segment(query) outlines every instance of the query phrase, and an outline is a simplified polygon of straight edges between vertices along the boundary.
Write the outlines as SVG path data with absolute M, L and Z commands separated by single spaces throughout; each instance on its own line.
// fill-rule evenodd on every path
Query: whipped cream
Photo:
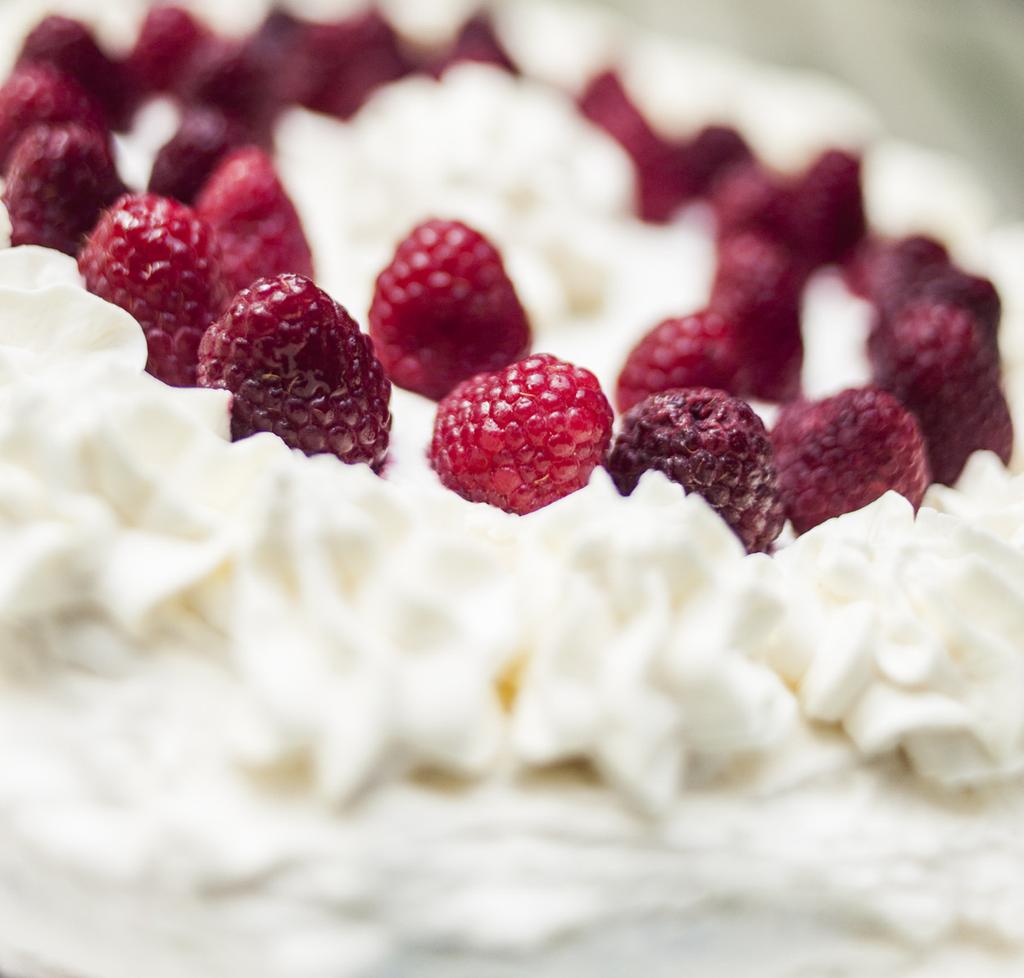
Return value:
M 0 251 L 0 764 L 0 928 L 18 978 L 50 975 L 293 978 L 606 974 L 638 965 L 653 978 L 676 976 L 682 959 L 712 978 L 733 978 L 756 954 L 767 978 L 829 973 L 917 978 L 1011 978 L 1024 948 L 1021 840 L 1024 686 L 1020 591 L 1024 482 L 981 455 L 955 489 L 932 489 L 918 517 L 896 496 L 823 525 L 772 557 L 748 557 L 716 514 L 654 473 L 624 499 L 600 471 L 586 489 L 524 519 L 468 503 L 438 486 L 423 458 L 433 405 L 396 391 L 394 460 L 383 479 L 328 457 L 305 459 L 269 435 L 231 444 L 223 392 L 169 389 L 144 373 L 145 339 L 133 319 L 83 291 L 73 260 L 39 248 Z M 696 207 L 666 229 L 641 226 L 629 214 L 633 177 L 620 148 L 573 112 L 570 96 L 469 65 L 436 82 L 412 78 L 382 92 L 348 125 L 295 110 L 278 130 L 279 165 L 310 232 L 322 284 L 362 319 L 378 272 L 411 224 L 431 215 L 466 218 L 495 237 L 529 309 L 540 347 L 593 368 L 609 389 L 627 350 L 661 316 L 697 309 L 706 299 L 713 259 L 707 214 Z M 827 138 L 861 145 L 875 124 L 854 102 L 810 79 L 778 76 L 720 59 L 714 86 L 681 112 L 656 104 L 677 76 L 670 47 L 606 32 L 598 16 L 558 56 L 538 43 L 536 58 L 570 90 L 614 47 L 636 95 L 671 132 L 713 117 L 738 120 L 777 97 L 791 121 L 751 136 L 768 159 L 790 167 L 811 153 L 815 111 L 832 119 Z M 1002 337 L 1013 409 L 1024 407 L 1024 292 L 1017 280 L 1024 230 L 991 231 L 972 184 L 930 156 L 953 246 L 996 277 L 1007 305 Z M 871 312 L 824 273 L 806 295 L 807 389 L 822 396 L 867 377 L 861 347 Z M 866 190 L 872 209 L 925 181 L 883 140 L 869 147 Z M 175 115 L 159 104 L 118 149 L 139 179 Z M 91 2 L 89 15 L 116 34 L 143 6 Z M 560 8 L 531 4 L 531 15 L 571 26 Z M 517 35 L 511 8 L 498 19 L 510 45 Z M 900 231 L 929 217 L 908 205 Z

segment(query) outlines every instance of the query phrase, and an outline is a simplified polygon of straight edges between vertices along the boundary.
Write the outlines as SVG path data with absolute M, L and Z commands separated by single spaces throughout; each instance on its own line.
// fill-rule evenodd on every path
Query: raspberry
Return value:
M 513 74 L 518 74 L 518 69 L 498 38 L 491 18 L 484 13 L 478 13 L 465 22 L 449 50 L 434 70 L 434 74 L 440 75 L 448 68 L 456 64 L 470 62 L 489 64 L 505 70 Z
M 804 273 L 785 247 L 766 237 L 755 233 L 743 233 L 720 242 L 718 267 L 712 290 L 710 309 L 733 325 L 739 366 L 733 388 L 737 394 L 773 401 L 791 400 L 799 395 L 803 353 L 800 323 L 800 304 Z
M 346 119 L 355 113 L 377 87 L 405 76 L 412 68 L 402 51 L 395 30 L 377 11 L 372 10 L 344 20 L 330 23 L 305 23 L 295 41 L 294 52 L 281 86 L 287 98 L 312 109 Z
M 922 283 L 919 294 L 914 301 L 928 301 L 953 305 L 968 311 L 976 318 L 988 338 L 997 343 L 1002 311 L 1001 297 L 990 279 L 969 274 L 953 266 L 937 272 Z
M 713 186 L 711 198 L 720 237 L 729 237 L 744 232 L 755 232 L 787 244 L 789 237 L 789 219 L 792 202 L 791 189 L 779 177 L 752 160 L 732 167 L 723 173 Z
M 923 282 L 950 267 L 950 259 L 945 247 L 927 236 L 912 236 L 894 242 L 884 241 L 868 243 L 860 258 L 862 294 L 876 303 L 885 315 L 895 312 L 911 298 Z
M 131 313 L 146 333 L 149 352 L 148 371 L 167 383 L 176 386 L 194 385 L 199 341 L 206 328 L 220 314 L 227 297 L 220 269 L 221 254 L 212 230 L 186 206 L 155 194 L 127 194 L 105 213 L 79 254 L 79 267 L 89 291 Z
M 110 122 L 120 126 L 127 123 L 129 112 L 129 89 L 120 64 L 113 61 L 100 49 L 90 31 L 81 22 L 67 17 L 52 15 L 43 19 L 26 37 L 18 59 L 18 65 L 47 64 L 73 79 L 103 107 Z
M 287 272 L 312 277 L 313 267 L 311 253 L 298 215 L 277 176 L 272 162 L 265 152 L 256 147 L 247 147 L 233 152 L 222 160 L 198 197 L 195 211 L 217 232 L 223 253 L 223 271 L 229 290 L 232 294 L 253 283 L 256 279 Z
M 822 154 L 797 181 L 793 191 L 791 208 L 788 219 L 790 240 L 796 254 L 810 267 L 839 262 L 852 252 L 867 231 L 861 182 L 861 162 L 859 157 L 840 150 L 829 150 Z
M 198 48 L 212 37 L 208 29 L 194 18 L 188 11 L 176 6 L 159 6 L 149 11 L 144 21 L 135 45 L 126 62 L 126 71 L 132 81 L 142 92 L 175 91 L 180 87 L 183 70 Z
M 750 147 L 734 128 L 722 126 L 708 126 L 700 131 L 684 149 L 684 175 L 689 196 L 697 197 L 707 195 L 716 182 L 735 166 L 749 162 L 752 158 Z
M 173 198 L 190 205 L 222 158 L 232 149 L 246 143 L 244 128 L 215 108 L 195 106 L 187 109 L 176 133 L 160 150 L 154 162 L 149 183 L 149 191 Z
M 232 436 L 236 441 L 258 432 L 271 432 L 307 455 L 330 453 L 347 463 L 364 462 L 379 470 L 387 453 L 391 421 L 389 407 L 391 386 L 373 352 L 372 343 L 343 308 L 308 279 L 298 275 L 288 274 L 259 280 L 237 294 L 222 317 L 207 330 L 200 345 L 198 379 L 201 386 L 230 390 L 233 395 L 231 415 Z
M 656 133 L 630 99 L 621 81 L 614 72 L 608 71 L 593 79 L 579 100 L 579 108 L 584 116 L 604 130 L 618 142 L 633 161 L 637 180 L 637 212 L 645 221 L 666 222 L 685 200 L 689 191 L 685 176 L 687 147 L 669 142 Z
M 38 125 L 21 137 L 11 158 L 3 198 L 12 222 L 12 245 L 41 245 L 75 255 L 85 237 L 95 225 L 102 211 L 127 190 L 119 178 L 105 133 L 75 124 Z
M 433 220 L 417 226 L 399 246 L 390 265 L 379 275 L 369 316 L 370 331 L 385 369 L 394 384 L 435 399 L 445 396 L 459 382 L 481 372 L 497 370 L 524 356 L 529 350 L 531 335 L 527 318 L 496 249 L 485 237 L 460 222 Z
M 927 444 L 932 478 L 940 484 L 954 485 L 972 452 L 989 449 L 1007 463 L 1012 452 L 1013 428 L 1009 410 L 1001 388 L 998 353 L 981 324 L 968 310 L 947 304 L 925 301 L 906 306 L 888 325 L 879 342 L 871 349 L 877 385 L 892 392 L 915 414 Z
M 429 459 L 443 484 L 471 502 L 484 502 L 519 515 L 533 512 L 583 487 L 604 457 L 611 437 L 613 413 L 593 374 L 546 354 L 537 354 L 513 364 L 500 371 L 478 375 L 457 386 L 438 406 Z
M 786 513 L 798 533 L 803 533 L 831 518 L 860 509 L 891 490 L 903 494 L 916 509 L 920 505 L 930 481 L 926 450 L 923 437 L 914 416 L 890 393 L 871 387 L 848 390 L 819 402 L 796 402 L 783 408 L 771 435 Z
M 625 412 L 650 395 L 677 388 L 702 387 L 731 389 L 738 367 L 732 327 L 720 316 L 707 310 L 684 317 L 665 320 L 645 336 L 630 353 L 618 381 L 616 399 L 619 410 Z
M 278 106 L 274 93 L 274 83 L 268 76 L 265 65 L 259 62 L 256 51 L 244 40 L 216 37 L 198 45 L 184 68 L 181 81 L 182 95 L 186 101 L 219 109 L 224 115 L 245 127 L 250 141 L 267 141 Z
M 22 66 L 16 69 L 0 89 L 0 170 L 6 172 L 7 163 L 17 141 L 27 129 L 38 123 L 72 122 L 102 130 L 106 128 L 104 114 L 98 103 L 73 79 L 48 64 Z
M 699 493 L 735 532 L 749 552 L 766 551 L 782 530 L 785 521 L 770 439 L 761 420 L 746 403 L 719 390 L 695 388 L 657 393 L 636 405 L 625 416 L 606 465 L 619 491 L 626 495 L 632 494 L 645 470 L 659 470 L 689 493 Z

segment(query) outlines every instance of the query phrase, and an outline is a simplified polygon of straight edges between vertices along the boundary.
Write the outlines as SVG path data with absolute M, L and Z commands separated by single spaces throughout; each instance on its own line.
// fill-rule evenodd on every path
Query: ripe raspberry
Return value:
M 653 222 L 666 222 L 685 200 L 690 190 L 686 180 L 687 147 L 669 142 L 656 133 L 630 99 L 621 81 L 614 72 L 608 71 L 595 78 L 580 97 L 579 108 L 584 116 L 604 130 L 618 142 L 633 161 L 637 180 L 637 212 L 642 219 Z
M 704 387 L 729 390 L 734 382 L 738 366 L 733 329 L 721 316 L 707 310 L 683 317 L 665 320 L 645 336 L 630 353 L 618 381 L 616 399 L 619 410 L 625 412 L 650 395 L 677 388 Z
M 181 80 L 182 96 L 187 102 L 219 109 L 224 115 L 245 127 L 249 141 L 269 141 L 270 128 L 278 108 L 273 81 L 268 77 L 265 66 L 258 61 L 256 53 L 245 40 L 215 37 L 198 45 L 183 70 Z
M 709 307 L 733 325 L 739 366 L 733 388 L 738 394 L 770 401 L 787 401 L 799 396 L 803 355 L 800 321 L 800 303 L 805 274 L 785 247 L 761 234 L 743 233 L 720 242 L 718 264 Z
M 331 453 L 347 463 L 366 462 L 379 470 L 387 453 L 391 421 L 389 407 L 391 386 L 373 352 L 372 343 L 340 305 L 305 277 L 286 274 L 257 281 L 234 298 L 224 315 L 207 330 L 200 345 L 198 378 L 200 386 L 230 390 L 233 395 L 231 416 L 232 436 L 236 441 L 258 432 L 271 432 L 307 455 Z
M 478 13 L 465 22 L 448 52 L 444 56 L 432 73 L 439 75 L 453 65 L 468 62 L 489 64 L 505 70 L 512 74 L 518 74 L 518 70 L 508 53 L 497 36 L 492 20 L 486 13 Z
M 927 444 L 932 477 L 938 483 L 954 485 L 970 455 L 977 450 L 991 450 L 1007 463 L 1012 452 L 1013 430 L 1009 410 L 1001 388 L 998 354 L 979 321 L 967 310 L 948 304 L 925 301 L 907 306 L 889 324 L 872 352 L 876 384 L 894 394 L 915 414 Z
M 950 267 L 949 253 L 940 243 L 926 236 L 912 236 L 896 241 L 873 241 L 865 245 L 858 260 L 861 271 L 859 277 L 862 283 L 861 294 L 876 303 L 885 315 L 896 312 L 916 293 L 922 282 Z
M 1002 304 L 999 294 L 991 280 L 970 274 L 954 267 L 950 267 L 935 274 L 922 283 L 919 293 L 914 300 L 953 305 L 966 310 L 974 316 L 992 341 L 997 343 L 1002 311 Z
M 304 24 L 295 43 L 294 53 L 280 83 L 284 97 L 312 109 L 346 119 L 354 114 L 377 87 L 407 75 L 412 67 L 402 50 L 394 29 L 375 9 L 338 22 Z
M 0 89 L 0 170 L 6 172 L 7 163 L 17 141 L 26 130 L 38 123 L 73 122 L 104 131 L 106 124 L 103 111 L 99 105 L 77 82 L 49 65 L 28 65 L 17 68 Z
M 134 47 L 127 60 L 126 71 L 132 83 L 142 92 L 176 91 L 180 87 L 183 70 L 200 46 L 211 39 L 211 32 L 187 11 L 180 7 L 168 5 L 155 7 L 147 14 Z
M 431 463 L 443 484 L 471 502 L 484 502 L 519 515 L 535 511 L 583 487 L 604 457 L 611 437 L 613 413 L 593 374 L 544 353 L 526 358 L 497 372 L 481 374 L 458 385 L 438 406 L 430 454 Z
M 100 49 L 88 28 L 79 21 L 67 17 L 52 15 L 44 18 L 25 38 L 18 60 L 18 65 L 47 64 L 73 79 L 104 108 L 108 121 L 120 127 L 128 122 L 131 86 L 126 85 L 121 65 L 111 59 Z
M 445 396 L 459 382 L 481 372 L 497 370 L 526 355 L 531 339 L 529 323 L 497 250 L 485 237 L 460 222 L 433 220 L 417 226 L 399 246 L 390 265 L 379 275 L 369 316 L 370 332 L 388 376 L 396 385 L 435 399 Z
M 693 388 L 656 394 L 634 406 L 624 417 L 622 427 L 609 456 L 607 467 L 620 492 L 630 495 L 646 470 L 659 470 L 689 493 L 699 493 L 732 528 L 749 552 L 766 551 L 782 530 L 785 521 L 770 439 L 761 420 L 746 403 L 718 390 Z
M 3 197 L 12 225 L 11 242 L 15 245 L 31 244 L 52 248 L 75 256 L 85 237 L 95 225 L 102 211 L 126 191 L 118 175 L 105 133 L 75 124 L 37 125 L 19 139 L 10 161 Z
M 790 212 L 793 204 L 791 188 L 779 177 L 756 162 L 752 160 L 727 169 L 715 183 L 712 189 L 711 200 L 717 223 L 719 236 L 725 238 L 744 232 L 755 232 L 783 243 L 788 243 Z
M 862 508 L 891 490 L 902 493 L 915 508 L 919 507 L 930 481 L 925 442 L 913 415 L 890 393 L 872 387 L 848 390 L 819 402 L 795 402 L 784 407 L 771 434 L 782 494 L 788 516 L 797 532 L 801 534 L 829 519 Z
M 684 178 L 689 196 L 696 197 L 707 195 L 718 180 L 734 167 L 749 162 L 752 158 L 752 153 L 747 143 L 734 128 L 722 126 L 708 126 L 700 131 L 684 149 Z
M 796 254 L 810 267 L 839 262 L 849 255 L 866 234 L 866 221 L 861 182 L 861 158 L 840 150 L 829 150 L 822 154 L 796 182 L 792 195 L 792 203 L 788 219 L 789 239 Z
M 186 109 L 177 132 L 160 150 L 154 162 L 149 183 L 149 191 L 173 198 L 190 205 L 222 158 L 232 149 L 243 145 L 247 139 L 244 128 L 215 108 L 194 106 Z
M 219 238 L 223 254 L 223 271 L 229 290 L 233 294 L 260 278 L 291 272 L 308 277 L 313 275 L 312 257 L 299 217 L 278 178 L 271 160 L 264 151 L 256 147 L 247 147 L 233 152 L 222 160 L 202 190 L 196 203 L 196 213 L 213 228 Z
M 221 254 L 212 230 L 185 205 L 153 194 L 125 194 L 101 219 L 79 254 L 79 267 L 89 291 L 131 313 L 146 333 L 149 352 L 148 371 L 172 386 L 194 386 L 199 340 L 211 322 L 220 314 L 227 297 L 220 266 Z

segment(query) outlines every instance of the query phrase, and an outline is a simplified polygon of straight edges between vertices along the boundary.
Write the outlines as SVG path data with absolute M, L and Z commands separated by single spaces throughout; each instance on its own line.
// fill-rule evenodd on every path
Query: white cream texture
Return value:
M 145 341 L 131 317 L 83 292 L 71 259 L 25 247 L 0 253 L 0 863 L 0 930 L 18 978 L 57 969 L 87 978 L 227 978 L 462 977 L 699 973 L 734 978 L 755 958 L 765 978 L 815 975 L 1010 978 L 1024 953 L 1024 790 L 1024 483 L 986 456 L 975 458 L 957 489 L 934 489 L 918 518 L 894 495 L 805 535 L 774 558 L 748 556 L 710 508 L 653 474 L 626 500 L 598 473 L 588 488 L 527 519 L 468 504 L 435 484 L 423 459 L 432 406 L 396 391 L 395 463 L 386 480 L 328 458 L 304 459 L 268 435 L 229 445 L 223 394 L 168 389 L 143 373 Z M 699 306 L 712 270 L 706 219 L 698 207 L 672 228 L 645 228 L 629 218 L 630 173 L 624 156 L 553 91 L 470 66 L 437 83 L 414 78 L 380 94 L 349 127 L 295 111 L 280 127 L 280 164 L 313 238 L 322 283 L 362 319 L 377 271 L 410 225 L 432 213 L 467 218 L 497 238 L 532 315 L 540 346 L 594 368 L 609 389 L 626 350 L 659 316 Z M 759 149 L 777 162 L 803 160 L 818 139 L 864 144 L 876 127 L 862 107 L 813 81 L 771 74 L 702 52 L 710 82 L 687 116 L 686 86 L 667 85 L 687 57 L 628 43 L 600 18 L 586 20 L 577 61 L 618 50 L 637 96 L 666 129 L 709 118 L 745 120 L 775 92 L 788 123 L 756 134 Z M 985 199 L 945 161 L 883 141 L 868 148 L 868 206 L 889 231 L 934 230 L 998 280 L 1007 307 L 1003 337 L 1009 392 L 1024 431 L 1024 230 L 989 231 Z M 807 294 L 808 389 L 821 395 L 862 380 L 867 309 L 824 274 Z M 559 6 L 531 4 L 521 17 L 546 18 L 548 40 L 578 23 Z M 536 37 L 506 12 L 507 41 Z M 562 46 L 561 84 L 572 87 L 573 49 Z M 617 795 L 580 770 L 549 766 L 583 760 Z M 684 106 L 674 117 L 656 95 L 671 90 Z M 512 678 L 518 695 L 506 711 L 498 690 Z M 145 132 L 126 151 L 146 154 Z

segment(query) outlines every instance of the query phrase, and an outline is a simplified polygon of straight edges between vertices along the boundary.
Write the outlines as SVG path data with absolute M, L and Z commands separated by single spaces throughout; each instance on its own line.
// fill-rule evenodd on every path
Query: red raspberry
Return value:
M 329 453 L 348 463 L 365 462 L 379 470 L 387 453 L 391 421 L 389 407 L 391 386 L 373 352 L 372 343 L 343 308 L 308 279 L 298 275 L 286 274 L 257 281 L 234 298 L 224 315 L 207 330 L 200 345 L 198 378 L 200 386 L 230 390 L 233 395 L 231 416 L 232 436 L 236 441 L 258 432 L 273 432 L 290 446 L 309 455 Z
M 593 374 L 546 354 L 535 354 L 500 371 L 478 375 L 457 386 L 438 406 L 430 454 L 431 463 L 443 484 L 471 502 L 484 502 L 519 515 L 533 512 L 585 486 L 604 457 L 611 437 L 613 413 Z
M 21 137 L 11 158 L 3 196 L 12 224 L 12 243 L 38 245 L 76 255 L 83 240 L 95 225 L 102 211 L 126 191 L 117 173 L 106 134 L 97 130 L 75 124 L 37 125 Z
M 952 305 L 962 308 L 974 315 L 986 334 L 993 342 L 997 342 L 1002 311 L 1002 304 L 999 294 L 991 280 L 970 274 L 953 266 L 937 273 L 923 282 L 914 301 L 927 301 Z
M 800 303 L 805 274 L 785 247 L 762 235 L 745 232 L 720 242 L 718 267 L 712 290 L 710 309 L 733 325 L 739 366 L 734 385 L 735 393 L 770 401 L 787 401 L 799 396 L 803 355 L 800 318 Z
M 793 201 L 791 189 L 780 177 L 752 160 L 728 168 L 713 185 L 711 198 L 720 237 L 730 237 L 743 232 L 754 232 L 788 244 L 790 213 Z
M 738 367 L 733 330 L 721 316 L 706 310 L 688 316 L 665 320 L 645 336 L 630 353 L 618 381 L 616 399 L 619 410 L 625 412 L 650 395 L 677 388 L 700 387 L 731 389 Z
M 180 87 L 183 71 L 199 47 L 211 39 L 211 32 L 187 11 L 179 6 L 156 6 L 147 14 L 134 47 L 127 60 L 126 70 L 133 83 L 142 92 L 176 91 Z
M 127 194 L 105 213 L 79 254 L 79 267 L 89 291 L 129 312 L 138 321 L 146 334 L 149 351 L 148 371 L 173 386 L 194 386 L 199 340 L 211 322 L 220 314 L 227 297 L 220 266 L 221 254 L 212 230 L 186 206 L 155 194 Z
M 346 119 L 352 116 L 379 86 L 403 77 L 411 71 L 411 65 L 403 53 L 395 30 L 377 11 L 373 10 L 338 22 L 304 24 L 296 40 L 294 52 L 281 83 L 285 97 L 312 109 Z
M 752 153 L 747 143 L 734 128 L 722 126 L 708 126 L 700 131 L 684 149 L 684 175 L 688 196 L 698 197 L 708 194 L 717 181 L 735 166 L 748 163 L 752 158 Z
M 222 158 L 232 149 L 242 145 L 247 141 L 244 128 L 215 108 L 194 106 L 186 109 L 177 132 L 160 150 L 154 162 L 149 183 L 149 191 L 191 204 Z
M 217 232 L 223 253 L 223 268 L 229 291 L 233 294 L 260 278 L 290 272 L 309 277 L 313 275 L 312 257 L 299 217 L 278 178 L 271 160 L 264 151 L 255 146 L 234 151 L 222 160 L 198 197 L 195 211 Z
M 607 467 L 618 489 L 625 495 L 631 494 L 645 471 L 659 470 L 689 493 L 699 493 L 732 528 L 749 552 L 766 551 L 782 530 L 785 521 L 770 439 L 761 420 L 746 403 L 719 390 L 695 388 L 657 393 L 633 407 L 623 418 L 622 427 L 609 456 Z
M 859 157 L 840 150 L 829 150 L 822 154 L 797 181 L 794 188 L 788 221 L 789 239 L 796 254 L 810 267 L 839 262 L 851 253 L 866 233 L 866 221 L 861 182 L 861 161 Z
M 266 66 L 259 61 L 255 50 L 244 40 L 215 37 L 197 46 L 183 71 L 181 80 L 182 96 L 187 102 L 214 107 L 245 127 L 249 141 L 269 141 L 270 128 L 279 106 L 275 95 L 276 83 L 267 75 Z
M 88 28 L 79 21 L 67 17 L 52 15 L 43 19 L 25 38 L 18 60 L 18 65 L 47 64 L 73 79 L 103 107 L 110 122 L 120 126 L 128 123 L 130 92 L 120 64 L 112 60 L 100 49 Z
M 860 293 L 877 304 L 884 313 L 896 312 L 912 297 L 923 282 L 950 267 L 950 260 L 946 248 L 935 240 L 925 236 L 913 236 L 895 241 L 874 241 L 866 243 L 857 259 L 859 267 Z
M 897 396 L 916 416 L 926 441 L 933 480 L 941 484 L 954 485 L 972 452 L 988 449 L 1008 463 L 1012 449 L 1014 428 L 1001 386 L 998 353 L 981 323 L 967 310 L 948 304 L 925 301 L 908 306 L 889 323 L 872 350 L 876 384 Z
M 492 20 L 486 13 L 478 13 L 464 23 L 451 47 L 434 70 L 434 74 L 439 75 L 453 65 L 468 62 L 489 64 L 505 70 L 513 74 L 518 74 L 518 69 L 497 36 Z
M 49 65 L 27 65 L 16 69 L 0 89 L 0 170 L 6 172 L 7 163 L 17 141 L 26 130 L 38 123 L 72 122 L 102 130 L 106 128 L 104 114 L 98 103 L 74 80 Z
M 445 396 L 459 382 L 480 372 L 498 370 L 527 354 L 531 338 L 528 320 L 496 249 L 485 237 L 460 222 L 433 220 L 417 226 L 399 246 L 390 265 L 379 275 L 369 316 L 370 330 L 386 372 L 395 384 L 434 399 Z
M 666 222 L 685 200 L 690 190 L 686 180 L 687 147 L 670 142 L 657 134 L 630 99 L 621 81 L 614 72 L 608 71 L 595 78 L 580 97 L 579 106 L 583 115 L 604 130 L 618 142 L 633 161 L 637 180 L 637 212 L 645 221 Z
M 772 440 L 783 498 L 789 519 L 800 534 L 831 518 L 860 509 L 891 490 L 902 493 L 916 509 L 920 505 L 930 481 L 925 442 L 914 416 L 890 393 L 871 387 L 848 390 L 819 402 L 795 402 L 784 407 L 772 432 Z

